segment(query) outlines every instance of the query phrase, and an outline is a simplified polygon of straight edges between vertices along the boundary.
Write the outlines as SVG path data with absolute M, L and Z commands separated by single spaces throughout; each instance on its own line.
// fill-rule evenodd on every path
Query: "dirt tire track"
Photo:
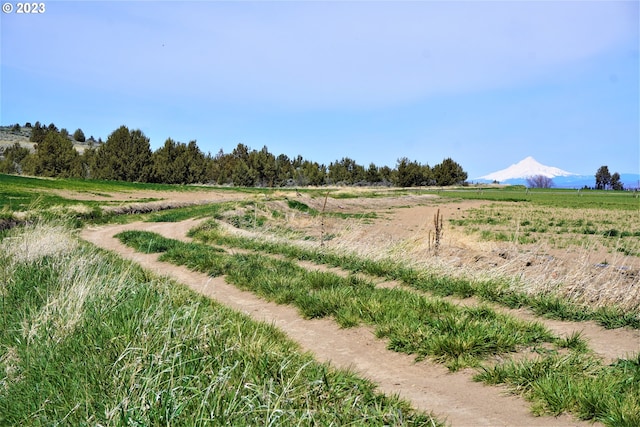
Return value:
M 527 308 L 513 309 L 475 297 L 471 297 L 462 299 L 454 296 L 441 297 L 442 298 L 457 305 L 470 306 L 486 305 L 498 312 L 528 321 L 541 323 L 553 333 L 561 337 L 568 337 L 575 333 L 579 333 L 588 342 L 589 348 L 603 359 L 603 363 L 608 364 L 620 358 L 628 358 L 640 353 L 640 330 L 629 328 L 606 329 L 593 321 L 576 322 L 545 318 L 535 314 Z M 387 280 L 362 273 L 356 274 L 365 279 L 373 281 L 379 288 L 401 288 L 408 291 L 432 296 L 428 291 L 421 291 L 394 280 Z M 318 264 L 311 261 L 305 261 L 296 260 L 297 264 L 308 270 L 315 270 L 334 273 L 343 277 L 346 277 L 353 273 L 341 268 Z M 185 235 L 188 229 L 182 233 L 180 229 L 167 231 L 174 232 L 173 238 L 188 241 Z M 249 250 L 240 250 L 234 248 L 233 252 L 246 253 L 253 252 Z M 278 255 L 269 255 L 275 258 L 284 259 L 287 257 Z M 195 226 L 198 222 L 184 225 Z
M 145 230 L 159 233 L 167 237 L 185 240 L 185 232 L 197 224 L 200 220 L 189 220 L 179 223 L 137 223 L 83 229 L 81 233 L 82 238 L 102 248 L 114 251 L 124 258 L 137 262 L 143 267 L 164 276 L 170 277 L 188 286 L 195 291 L 212 298 L 225 305 L 249 315 L 254 319 L 274 324 L 300 345 L 303 350 L 311 352 L 320 362 L 330 362 L 333 366 L 350 369 L 376 382 L 380 391 L 389 394 L 397 394 L 411 403 L 414 408 L 432 412 L 441 419 L 445 419 L 454 426 L 592 426 L 601 424 L 579 421 L 565 415 L 558 417 L 534 417 L 529 410 L 529 404 L 521 398 L 509 394 L 505 388 L 487 386 L 472 381 L 470 370 L 451 374 L 445 367 L 426 361 L 416 362 L 413 356 L 393 352 L 386 349 L 386 343 L 376 338 L 368 328 L 363 327 L 342 329 L 331 319 L 305 320 L 294 307 L 276 304 L 260 299 L 252 293 L 240 290 L 225 282 L 223 278 L 212 278 L 204 274 L 193 272 L 185 268 L 157 261 L 158 255 L 139 253 L 123 245 L 112 236 L 124 230 Z

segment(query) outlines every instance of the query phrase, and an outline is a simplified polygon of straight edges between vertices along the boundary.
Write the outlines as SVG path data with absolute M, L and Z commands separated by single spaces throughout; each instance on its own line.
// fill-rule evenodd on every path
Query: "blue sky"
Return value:
M 589 1 L 511 1 L 347 1 L 191 1 L 46 1 L 43 15 L 1 14 L 1 125 L 41 121 L 104 139 L 121 125 L 144 131 L 155 150 L 169 137 L 182 142 L 196 141 L 204 152 L 230 151 L 240 142 L 256 150 L 266 145 L 273 154 L 299 155 L 324 164 L 349 156 L 366 167 L 370 162 L 393 167 L 401 156 L 434 166 L 448 156 L 461 164 L 471 179 L 504 168 L 526 157 L 579 174 L 593 174 L 601 164 L 621 173 L 640 173 L 639 2 Z

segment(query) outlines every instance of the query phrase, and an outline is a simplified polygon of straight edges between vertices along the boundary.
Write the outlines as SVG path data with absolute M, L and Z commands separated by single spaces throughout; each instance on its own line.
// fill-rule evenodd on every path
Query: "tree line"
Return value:
M 259 151 L 240 143 L 229 153 L 224 153 L 222 149 L 215 155 L 203 153 L 194 140 L 187 143 L 177 142 L 170 138 L 155 151 L 151 150 L 150 141 L 141 130 L 134 130 L 122 125 L 110 134 L 105 142 L 95 140 L 92 135 L 87 141 L 82 130 L 78 129 L 73 134 L 73 140 L 89 143 L 82 154 L 75 149 L 69 132 L 64 129 L 59 131 L 55 125 L 43 126 L 38 122 L 33 126 L 27 124 L 31 129 L 30 141 L 34 143 L 34 152 L 16 143 L 1 152 L 0 173 L 22 174 L 34 176 L 90 179 L 156 183 L 179 184 L 211 183 L 223 185 L 254 187 L 309 186 L 334 185 L 380 185 L 404 187 L 434 185 L 438 186 L 461 185 L 467 181 L 467 174 L 459 164 L 449 158 L 432 167 L 404 157 L 397 160 L 397 167 L 377 166 L 373 163 L 365 167 L 349 157 L 344 157 L 327 165 L 306 159 L 301 156 L 290 158 L 285 154 L 273 155 L 265 146 Z

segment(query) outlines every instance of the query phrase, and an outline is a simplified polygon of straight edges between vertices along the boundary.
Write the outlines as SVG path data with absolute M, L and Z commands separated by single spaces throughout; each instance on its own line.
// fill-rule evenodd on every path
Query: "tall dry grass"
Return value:
M 69 233 L 65 225 L 61 223 L 38 222 L 34 224 L 28 225 L 19 233 L 14 233 L 0 242 L 0 251 L 6 253 L 12 262 L 34 262 L 46 256 L 55 256 L 68 254 L 78 247 L 77 241 Z
M 426 217 L 413 224 L 410 232 L 397 232 L 397 227 L 384 218 L 372 223 L 354 218 L 323 218 L 306 215 L 296 212 L 287 212 L 281 221 L 272 221 L 262 229 L 242 230 L 226 226 L 226 232 L 281 243 L 292 243 L 310 249 L 319 247 L 319 241 L 282 234 L 281 227 L 304 232 L 303 236 L 330 234 L 336 237 L 324 242 L 327 250 L 350 254 L 378 261 L 391 260 L 413 268 L 429 270 L 439 275 L 476 281 L 495 281 L 508 284 L 513 290 L 531 295 L 557 295 L 576 303 L 594 308 L 614 305 L 627 311 L 640 310 L 640 258 L 626 255 L 621 249 L 640 254 L 640 239 L 629 238 L 624 240 L 606 238 L 601 235 L 577 235 L 566 232 L 559 236 L 565 243 L 560 249 L 557 234 L 541 234 L 533 244 L 519 244 L 518 233 L 524 233 L 523 221 L 541 221 L 539 216 L 547 212 L 538 208 L 529 208 L 519 211 L 509 205 L 503 213 L 500 206 L 491 207 L 493 215 L 504 218 L 514 237 L 512 241 L 481 241 L 478 237 L 448 223 L 446 217 L 441 232 L 441 243 L 437 256 L 429 240 L 436 232 L 432 217 Z M 570 209 L 554 211 L 554 222 L 561 223 L 571 221 L 603 221 L 606 228 L 634 227 L 623 221 L 629 219 L 628 212 L 576 212 Z M 603 249 L 603 240 L 612 247 Z

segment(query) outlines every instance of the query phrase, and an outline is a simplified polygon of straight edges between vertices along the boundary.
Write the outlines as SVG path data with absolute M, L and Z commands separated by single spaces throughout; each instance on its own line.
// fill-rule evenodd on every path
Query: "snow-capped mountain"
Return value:
M 552 186 L 558 188 L 574 188 L 595 187 L 595 175 L 596 171 L 591 175 L 581 175 L 565 171 L 558 168 L 543 165 L 536 161 L 533 157 L 529 156 L 521 161 L 505 169 L 488 174 L 474 180 L 476 182 L 490 183 L 496 181 L 502 184 L 517 185 L 528 185 L 527 178 L 538 175 L 542 175 L 552 179 Z M 640 174 L 631 173 L 620 173 L 620 180 L 625 189 L 640 189 Z
M 530 156 L 517 163 L 512 165 L 505 169 L 494 172 L 478 178 L 478 180 L 496 181 L 501 182 L 517 179 L 526 179 L 526 178 L 538 175 L 542 175 L 549 178 L 574 176 L 578 174 L 571 173 L 555 167 L 546 166 L 536 161 L 533 157 Z

